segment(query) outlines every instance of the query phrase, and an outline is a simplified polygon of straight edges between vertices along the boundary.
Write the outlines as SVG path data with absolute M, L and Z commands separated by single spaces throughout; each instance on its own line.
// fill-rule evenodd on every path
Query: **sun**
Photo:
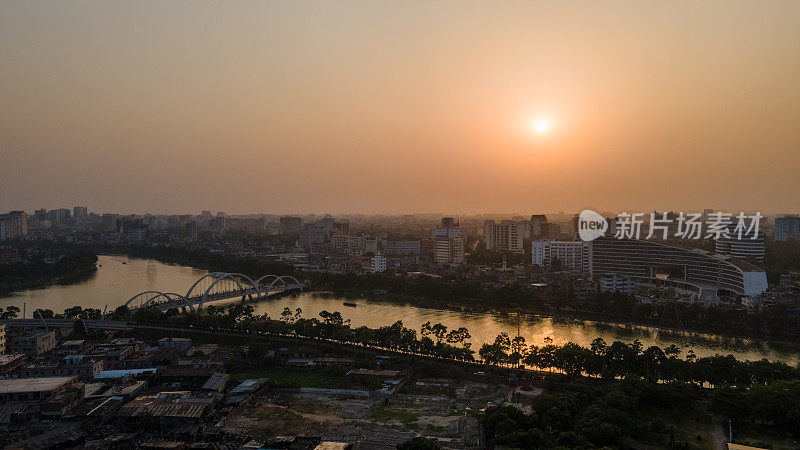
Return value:
M 546 134 L 550 131 L 551 127 L 551 123 L 549 119 L 545 118 L 537 118 L 532 122 L 531 127 L 533 132 L 537 134 L 542 135 Z

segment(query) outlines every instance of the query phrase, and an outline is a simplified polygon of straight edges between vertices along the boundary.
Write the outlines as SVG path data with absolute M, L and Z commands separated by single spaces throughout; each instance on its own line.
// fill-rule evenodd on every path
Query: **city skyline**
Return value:
M 94 210 L 164 213 L 212 208 L 233 213 L 259 212 L 408 213 L 513 211 L 724 210 L 784 213 L 800 210 L 795 171 L 800 164 L 800 87 L 799 3 L 786 1 L 752 3 L 715 1 L 689 6 L 625 1 L 599 3 L 508 2 L 501 8 L 476 2 L 298 3 L 238 2 L 235 7 L 188 2 L 124 4 L 88 1 L 80 4 L 16 2 L 0 3 L 0 43 L 4 64 L 0 110 L 0 209 L 53 208 L 69 204 L 90 204 Z

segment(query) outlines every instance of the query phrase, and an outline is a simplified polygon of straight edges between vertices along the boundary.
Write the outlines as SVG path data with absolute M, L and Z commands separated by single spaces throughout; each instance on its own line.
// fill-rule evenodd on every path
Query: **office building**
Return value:
M 88 208 L 84 206 L 75 206 L 73 209 L 73 216 L 77 219 L 82 218 L 88 216 Z
M 525 222 L 520 221 L 504 220 L 498 224 L 493 220 L 485 220 L 483 232 L 486 250 L 503 252 L 524 253 L 524 238 L 526 226 Z
M 775 240 L 781 242 L 791 239 L 800 240 L 800 216 L 792 215 L 775 218 L 775 227 L 774 228 L 775 232 Z
M 735 298 L 740 295 L 753 296 L 764 292 L 767 288 L 766 274 L 763 270 L 743 260 L 698 249 L 684 248 L 646 240 L 622 239 L 602 237 L 591 242 L 592 246 L 592 264 L 594 273 L 614 273 L 629 277 L 636 283 L 664 286 L 694 294 L 703 301 L 716 302 L 723 298 Z

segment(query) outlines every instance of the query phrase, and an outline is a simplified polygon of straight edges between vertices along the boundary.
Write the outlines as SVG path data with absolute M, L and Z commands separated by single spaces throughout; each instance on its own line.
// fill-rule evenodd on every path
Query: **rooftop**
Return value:
M 77 378 L 73 376 L 71 377 L 52 377 L 30 378 L 21 378 L 0 380 L 0 394 L 5 394 L 27 392 L 44 392 L 54 390 L 64 385 L 74 382 Z
M 25 355 L 19 354 L 7 354 L 3 355 L 0 355 L 0 365 L 4 365 L 19 359 L 25 357 Z

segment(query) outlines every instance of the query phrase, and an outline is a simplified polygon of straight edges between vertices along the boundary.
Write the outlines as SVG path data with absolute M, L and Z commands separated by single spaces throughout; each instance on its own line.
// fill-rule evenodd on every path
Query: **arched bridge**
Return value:
M 303 286 L 296 278 L 286 275 L 266 275 L 255 280 L 246 275 L 238 273 L 215 272 L 205 275 L 194 282 L 185 294 L 157 291 L 148 291 L 142 292 L 130 298 L 124 305 L 131 309 L 135 309 L 156 306 L 162 311 L 185 308 L 192 310 L 201 310 L 205 302 L 223 300 L 238 298 L 262 298 L 277 293 L 293 290 L 302 290 Z

